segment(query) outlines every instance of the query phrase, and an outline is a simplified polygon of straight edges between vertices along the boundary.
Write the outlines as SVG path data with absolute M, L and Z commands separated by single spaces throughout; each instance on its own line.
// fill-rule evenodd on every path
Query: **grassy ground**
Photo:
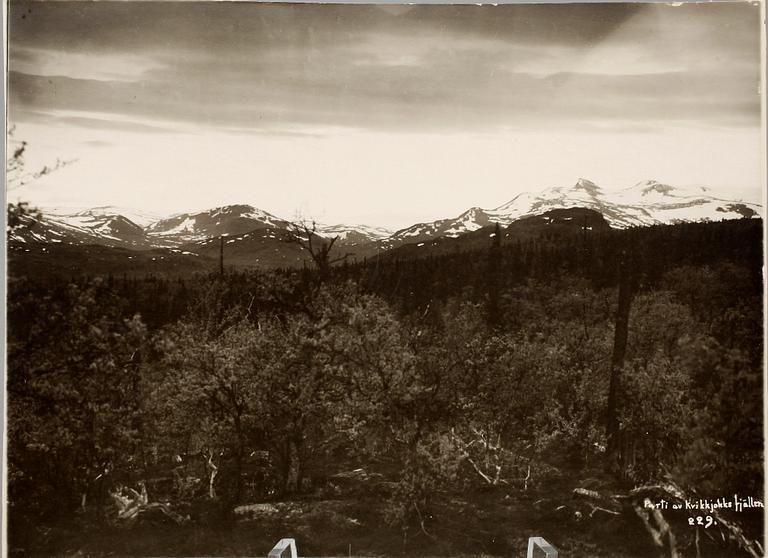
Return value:
M 572 495 L 573 488 L 579 486 L 607 493 L 619 491 L 604 480 L 583 474 L 577 477 L 554 479 L 528 489 L 503 487 L 468 490 L 437 494 L 424 521 L 425 530 L 415 529 L 405 532 L 387 522 L 387 495 L 374 495 L 363 486 L 336 497 L 318 497 L 263 503 L 229 521 L 222 521 L 216 510 L 208 505 L 178 511 L 191 514 L 192 521 L 180 527 L 161 515 L 139 521 L 129 526 L 108 526 L 91 524 L 77 517 L 53 527 L 11 522 L 9 556 L 265 556 L 280 538 L 295 538 L 300 556 L 410 556 L 481 557 L 500 556 L 512 558 L 525 556 L 529 536 L 542 536 L 557 548 L 561 557 L 610 558 L 655 558 L 659 555 L 639 520 L 631 514 L 616 516 L 605 514 L 577 517 L 574 511 L 578 506 Z M 696 556 L 692 534 L 683 516 L 672 525 L 683 556 Z M 711 544 L 702 536 L 701 558 L 740 556 L 736 550 Z
M 528 536 L 542 536 L 557 547 L 563 556 L 587 556 L 624 558 L 655 555 L 643 532 L 618 522 L 613 525 L 591 525 L 576 523 L 566 516 L 559 517 L 543 510 L 538 494 L 532 493 L 506 498 L 497 492 L 481 492 L 469 500 L 459 495 L 443 495 L 427 519 L 426 533 L 418 530 L 405 533 L 397 527 L 387 526 L 382 499 L 360 497 L 331 500 L 307 500 L 275 503 L 250 518 L 227 523 L 201 520 L 181 526 L 159 520 L 139 522 L 129 527 L 95 527 L 76 522 L 38 531 L 36 535 L 12 539 L 11 555 L 146 556 L 265 556 L 279 539 L 289 537 L 296 539 L 300 556 L 525 556 Z

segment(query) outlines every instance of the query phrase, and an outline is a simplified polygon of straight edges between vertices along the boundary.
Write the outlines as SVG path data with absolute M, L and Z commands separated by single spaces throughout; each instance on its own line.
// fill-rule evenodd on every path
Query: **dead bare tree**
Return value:
M 627 457 L 622 454 L 619 418 L 621 403 L 621 372 L 624 364 L 629 333 L 629 322 L 631 306 L 637 289 L 629 256 L 624 250 L 620 256 L 618 268 L 618 303 L 615 318 L 614 341 L 611 363 L 609 386 L 606 409 L 606 419 L 607 457 L 606 464 L 608 471 L 623 474 L 623 466 L 621 462 Z
M 474 437 L 468 441 L 463 440 L 455 431 L 455 429 L 451 428 L 451 438 L 459 452 L 461 459 L 465 460 L 480 477 L 490 486 L 507 485 L 514 483 L 522 483 L 525 491 L 527 491 L 531 475 L 531 467 L 528 463 L 526 477 L 511 479 L 501 476 L 505 466 L 514 459 L 513 453 L 508 449 L 502 446 L 500 434 L 496 435 L 495 442 L 492 435 L 483 430 L 473 427 L 471 431 Z
M 289 241 L 298 244 L 300 248 L 308 253 L 318 272 L 319 276 L 321 282 L 328 278 L 332 266 L 337 263 L 344 261 L 352 255 L 351 253 L 346 253 L 342 255 L 332 256 L 332 252 L 335 244 L 340 238 L 338 235 L 328 239 L 318 233 L 316 224 L 313 220 L 309 225 L 306 221 L 298 221 L 290 225 L 289 232 Z
M 52 173 L 77 161 L 76 159 L 64 160 L 57 158 L 53 164 L 44 166 L 35 170 L 29 170 L 24 159 L 28 144 L 26 141 L 19 141 L 14 139 L 15 126 L 8 131 L 7 139 L 9 145 L 16 144 L 12 152 L 9 150 L 9 156 L 6 160 L 6 191 L 10 192 Z
M 201 455 L 204 460 L 206 471 L 208 475 L 209 495 L 209 499 L 216 499 L 215 482 L 219 467 L 213 462 L 214 452 L 210 449 L 202 451 Z
M 471 432 L 476 436 L 467 442 L 463 440 L 456 434 L 454 429 L 451 430 L 451 436 L 459 451 L 461 456 L 487 484 L 494 486 L 507 483 L 501 476 L 503 467 L 503 457 L 501 454 L 505 451 L 500 444 L 500 437 L 497 437 L 496 443 L 489 439 L 488 434 L 473 427 Z M 470 448 L 476 447 L 481 451 L 482 462 L 475 458 L 470 454 Z
M 51 165 L 46 165 L 36 170 L 29 170 L 24 159 L 24 155 L 27 149 L 27 141 L 16 141 L 13 137 L 15 126 L 7 132 L 7 142 L 9 146 L 15 143 L 15 149 L 7 151 L 9 155 L 6 159 L 6 194 L 7 194 L 58 170 L 75 162 L 75 160 L 64 160 L 58 159 Z M 11 202 L 7 204 L 6 234 L 9 235 L 21 227 L 32 228 L 41 220 L 42 214 L 37 208 L 33 208 L 26 202 L 20 200 L 15 203 Z

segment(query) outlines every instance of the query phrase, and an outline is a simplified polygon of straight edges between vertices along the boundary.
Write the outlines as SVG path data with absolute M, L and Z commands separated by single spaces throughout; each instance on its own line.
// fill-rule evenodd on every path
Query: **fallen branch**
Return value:
M 707 512 L 715 518 L 716 522 L 715 526 L 720 528 L 721 536 L 727 534 L 729 539 L 736 543 L 738 546 L 753 558 L 760 558 L 764 555 L 763 550 L 758 540 L 750 540 L 744 534 L 742 529 L 734 522 L 723 518 L 721 514 L 716 510 L 711 510 Z
M 643 523 L 646 530 L 651 536 L 654 543 L 669 558 L 679 558 L 679 554 L 677 550 L 676 541 L 669 525 L 662 515 L 660 510 L 654 507 L 650 499 L 644 498 L 642 505 L 636 504 L 633 506 L 636 513 Z
M 117 519 L 126 522 L 131 522 L 142 514 L 155 510 L 159 511 L 176 523 L 181 524 L 185 523 L 189 518 L 180 515 L 172 510 L 168 504 L 157 502 L 149 503 L 148 496 L 145 483 L 140 482 L 141 492 L 129 487 L 117 486 L 115 490 L 111 490 L 109 493 L 118 510 Z
M 670 526 L 654 503 L 664 499 L 671 504 L 682 505 L 690 497 L 676 484 L 670 480 L 661 484 L 636 487 L 627 494 L 620 495 L 604 496 L 593 490 L 577 487 L 573 492 L 574 496 L 584 500 L 591 509 L 590 518 L 599 510 L 613 515 L 622 515 L 623 511 L 630 509 L 639 517 L 655 544 L 670 558 L 679 557 L 675 538 Z M 735 521 L 725 518 L 717 509 L 707 511 L 715 520 L 715 524 L 709 530 L 719 534 L 722 543 L 730 541 L 752 558 L 760 558 L 764 553 L 759 541 L 748 539 L 741 528 Z M 712 542 L 718 542 L 708 531 L 703 532 Z M 598 501 L 602 505 L 595 505 L 591 501 Z M 695 544 L 698 545 L 698 537 Z
M 599 511 L 602 512 L 613 515 L 618 516 L 619 516 L 623 515 L 619 512 L 598 506 L 590 505 L 591 509 L 589 516 L 591 518 L 593 517 L 595 513 Z

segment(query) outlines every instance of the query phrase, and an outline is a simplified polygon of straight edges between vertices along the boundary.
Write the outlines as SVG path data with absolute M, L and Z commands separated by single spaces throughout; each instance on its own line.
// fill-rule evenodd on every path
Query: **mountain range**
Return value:
M 555 215 L 544 220 L 525 221 L 543 226 L 574 218 L 551 211 L 579 208 L 600 213 L 609 227 L 622 228 L 692 221 L 710 221 L 726 219 L 760 217 L 763 210 L 761 205 L 716 196 L 707 187 L 681 188 L 650 180 L 622 190 L 608 192 L 587 179 L 578 179 L 572 186 L 550 188 L 537 193 L 522 193 L 495 209 L 470 208 L 456 217 L 421 223 L 396 231 L 364 225 L 337 225 L 308 224 L 314 235 L 327 239 L 336 238 L 334 248 L 355 257 L 363 257 L 392 250 L 407 245 L 417 248 L 427 243 L 444 246 L 453 244 L 447 239 L 454 239 L 496 224 L 505 227 L 534 216 Z M 16 228 L 9 236 L 9 249 L 18 252 L 28 252 L 58 245 L 111 247 L 139 251 L 165 250 L 176 256 L 216 257 L 223 241 L 229 263 L 261 266 L 292 265 L 305 259 L 300 246 L 293 241 L 297 226 L 290 221 L 250 205 L 229 205 L 192 213 L 184 213 L 166 217 L 111 206 L 75 209 L 43 209 L 41 218 L 33 226 Z

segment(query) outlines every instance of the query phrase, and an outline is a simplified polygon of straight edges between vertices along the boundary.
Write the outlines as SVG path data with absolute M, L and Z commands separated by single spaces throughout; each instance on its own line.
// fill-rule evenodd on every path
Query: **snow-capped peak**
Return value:
M 664 195 L 670 194 L 676 190 L 673 186 L 659 182 L 655 180 L 648 180 L 640 182 L 631 188 L 634 190 L 640 190 L 643 196 L 653 193 L 658 193 Z
M 582 190 L 586 192 L 591 195 L 596 195 L 601 192 L 601 188 L 593 182 L 589 180 L 583 178 L 579 178 L 576 183 L 572 188 L 574 190 Z
M 349 246 L 376 242 L 385 247 L 391 247 L 401 243 L 418 243 L 440 237 L 455 237 L 496 223 L 506 226 L 519 219 L 562 209 L 585 208 L 600 212 L 611 226 L 619 228 L 690 221 L 717 220 L 761 216 L 764 210 L 759 204 L 730 199 L 725 195 L 716 197 L 704 186 L 677 187 L 655 180 L 642 181 L 628 188 L 607 191 L 588 179 L 579 178 L 570 186 L 554 186 L 536 193 L 526 192 L 518 194 L 508 202 L 494 209 L 471 207 L 456 217 L 416 224 L 393 233 L 386 229 L 364 225 L 316 225 L 316 233 L 327 238 L 338 237 L 341 242 Z M 141 212 L 113 206 L 86 208 L 42 208 L 44 224 L 28 235 L 30 241 L 68 242 L 151 247 L 172 246 L 224 236 L 247 235 L 259 229 L 273 235 L 276 230 L 291 229 L 291 222 L 250 205 L 241 204 L 223 206 L 197 212 L 181 213 L 164 219 L 147 212 Z
M 83 207 L 59 207 L 45 208 L 41 209 L 43 215 L 49 215 L 62 220 L 74 219 L 81 222 L 83 218 L 114 218 L 120 216 L 143 228 L 144 228 L 161 219 L 159 215 L 144 211 L 139 211 L 117 206 L 100 206 L 87 208 Z
M 555 186 L 537 193 L 523 192 L 508 202 L 494 209 L 485 210 L 474 207 L 466 211 L 454 219 L 416 225 L 398 232 L 395 236 L 424 238 L 439 235 L 454 236 L 458 233 L 476 229 L 492 223 L 498 223 L 505 226 L 521 218 L 544 213 L 551 210 L 581 207 L 591 209 L 602 213 L 611 226 L 619 228 L 684 221 L 715 220 L 762 214 L 762 209 L 759 205 L 713 197 L 708 188 L 701 186 L 689 188 L 676 187 L 654 180 L 641 181 L 628 189 L 616 191 L 606 191 L 590 180 L 579 178 L 573 186 Z

